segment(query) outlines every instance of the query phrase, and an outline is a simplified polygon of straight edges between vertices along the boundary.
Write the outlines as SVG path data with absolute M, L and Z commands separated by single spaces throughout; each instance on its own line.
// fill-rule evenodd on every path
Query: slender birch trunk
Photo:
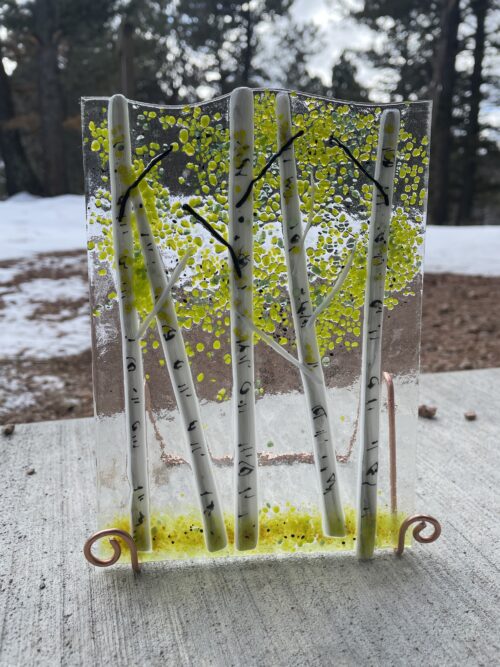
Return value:
M 373 556 L 376 532 L 379 425 L 382 373 L 381 363 L 382 331 L 387 253 L 389 239 L 400 114 L 399 110 L 385 110 L 381 117 L 375 173 L 375 178 L 383 188 L 387 198 L 374 185 L 367 257 L 367 277 L 365 297 L 362 349 L 361 408 L 360 417 L 361 451 L 359 465 L 357 515 L 357 554 L 360 559 L 367 559 Z
M 164 304 L 156 316 L 157 324 L 170 377 L 185 432 L 203 520 L 205 542 L 208 550 L 212 552 L 222 549 L 227 545 L 227 537 L 223 517 L 222 506 L 217 489 L 211 460 L 201 419 L 199 404 L 181 329 L 178 322 L 173 299 L 170 295 L 164 299 Z M 130 195 L 136 215 L 137 228 L 153 299 L 157 301 L 163 293 L 168 283 L 167 275 L 157 246 L 153 236 L 139 189 L 135 188 Z M 130 142 L 123 160 L 130 174 L 132 167 Z M 128 112 L 125 98 L 121 98 L 125 106 L 124 113 L 127 117 L 128 128 Z
M 253 331 L 248 322 L 253 322 L 253 199 L 252 192 L 243 200 L 253 176 L 254 130 L 254 116 L 253 93 L 249 88 L 237 88 L 230 96 L 230 160 L 229 183 L 229 240 L 238 259 L 241 277 L 232 268 L 230 275 L 231 346 L 233 378 L 233 403 L 235 482 L 235 546 L 239 551 L 256 548 L 258 537 L 258 494 L 257 477 L 258 469 L 255 426 L 255 405 Z
M 302 381 L 310 418 L 314 447 L 314 457 L 321 490 L 321 505 L 324 534 L 330 536 L 345 536 L 345 520 L 341 501 L 335 453 L 330 423 L 328 415 L 327 396 L 315 327 L 305 327 L 312 313 L 305 248 L 301 241 L 303 232 L 298 191 L 294 146 L 292 145 L 279 156 L 281 202 L 283 222 L 283 230 L 291 307 L 297 342 L 299 360 L 309 368 L 317 378 L 317 383 L 305 374 L 301 373 Z M 277 95 L 276 106 L 278 129 L 278 147 L 279 149 L 292 137 L 292 126 L 289 94 L 281 93 Z
M 169 296 L 156 317 L 158 329 L 169 374 L 185 432 L 203 522 L 206 547 L 211 553 L 227 547 L 227 537 L 224 522 L 222 505 L 217 487 L 210 454 L 202 422 L 199 403 L 183 338 L 182 331 L 178 322 L 173 298 Z M 135 195 L 133 199 L 141 245 L 152 294 L 155 300 L 160 297 L 168 282 L 166 274 L 144 210 L 140 208 L 140 195 Z
M 127 100 L 123 97 L 118 95 L 110 98 L 108 115 L 109 139 L 109 162 L 112 202 L 113 235 L 117 280 L 117 288 L 121 329 L 128 456 L 128 477 L 132 488 L 130 506 L 132 536 L 139 551 L 151 551 L 148 466 L 145 422 L 144 379 L 140 343 L 137 337 L 139 320 L 133 301 L 133 236 L 130 216 L 132 207 L 127 203 L 123 217 L 119 220 L 120 200 L 127 188 L 126 178 L 129 173 L 130 140 L 128 119 Z

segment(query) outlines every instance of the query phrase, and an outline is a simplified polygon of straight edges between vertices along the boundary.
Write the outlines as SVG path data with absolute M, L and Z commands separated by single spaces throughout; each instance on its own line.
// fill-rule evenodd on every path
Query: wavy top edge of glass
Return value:
M 323 102 L 339 104 L 346 104 L 363 108 L 388 108 L 401 109 L 409 106 L 414 107 L 420 106 L 429 111 L 432 109 L 432 100 L 406 100 L 398 102 L 389 102 L 385 103 L 366 101 L 368 102 L 355 101 L 312 94 L 294 89 L 281 88 L 277 87 L 260 87 L 249 89 L 255 94 L 269 92 L 278 94 L 284 92 L 296 97 L 314 99 Z M 222 95 L 193 103 L 173 104 L 159 104 L 126 98 L 128 103 L 160 109 L 168 108 L 173 109 L 195 108 L 224 100 L 229 99 L 233 91 Z M 81 104 L 97 101 L 108 102 L 114 96 L 83 96 L 81 99 Z M 242 86 L 238 86 L 233 89 L 238 90 Z

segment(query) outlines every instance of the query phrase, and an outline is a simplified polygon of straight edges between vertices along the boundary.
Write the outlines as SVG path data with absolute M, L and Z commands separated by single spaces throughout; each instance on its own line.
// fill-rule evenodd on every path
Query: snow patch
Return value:
M 427 226 L 424 271 L 431 273 L 441 273 L 446 272 L 458 274 L 490 276 L 500 276 L 500 225 L 498 226 L 466 226 L 462 227 L 444 226 Z
M 77 354 L 88 349 L 91 342 L 89 308 L 87 303 L 77 309 L 60 309 L 56 312 L 37 313 L 37 309 L 46 304 L 56 304 L 61 300 L 75 302 L 87 297 L 88 291 L 87 282 L 80 277 L 76 276 L 58 280 L 43 278 L 25 282 L 17 286 L 0 290 L 0 297 L 3 307 L 0 311 L 0 357 L 15 356 L 40 359 Z
M 40 394 L 64 389 L 64 381 L 59 377 L 52 375 L 45 375 L 33 376 L 29 378 L 22 376 L 14 376 L 12 371 L 7 375 L 0 375 L 0 417 L 11 412 L 21 411 L 32 406 L 37 405 Z
M 86 248 L 85 205 L 84 197 L 79 195 L 65 195 L 48 198 L 35 197 L 26 193 L 20 193 L 0 203 L 0 260 L 20 258 L 39 253 L 80 249 Z
M 12 411 L 18 411 L 36 404 L 36 397 L 26 388 L 25 384 L 18 379 L 13 377 L 6 378 L 2 373 L 0 376 L 0 416 L 8 413 Z
M 62 390 L 65 385 L 63 380 L 57 376 L 51 375 L 40 375 L 36 376 L 33 376 L 32 381 L 37 385 L 37 389 L 45 391 L 56 390 Z

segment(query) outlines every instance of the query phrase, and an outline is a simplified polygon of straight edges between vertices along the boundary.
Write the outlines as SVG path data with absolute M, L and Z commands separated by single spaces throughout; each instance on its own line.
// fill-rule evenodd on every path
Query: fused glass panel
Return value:
M 368 558 L 374 548 L 392 548 L 400 521 L 414 511 L 416 431 L 423 251 L 429 143 L 429 103 L 413 103 L 385 106 L 353 104 L 281 91 L 240 89 L 231 96 L 192 106 L 165 107 L 125 101 L 121 96 L 83 100 L 83 133 L 87 204 L 89 273 L 92 314 L 99 528 L 118 527 L 133 533 L 144 560 L 280 553 L 356 550 Z M 384 370 L 394 380 L 397 478 L 390 483 L 389 432 Z

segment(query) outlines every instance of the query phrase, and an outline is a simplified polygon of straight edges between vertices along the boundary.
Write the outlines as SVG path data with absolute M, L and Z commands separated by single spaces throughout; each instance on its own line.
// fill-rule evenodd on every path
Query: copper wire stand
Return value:
M 390 373 L 384 372 L 383 377 L 387 390 L 388 427 L 389 435 L 389 467 L 390 489 L 390 504 L 391 512 L 394 522 L 398 522 L 397 511 L 397 467 L 396 410 L 395 395 L 393 377 Z M 418 514 L 406 518 L 399 527 L 398 543 L 394 553 L 399 556 L 403 554 L 405 546 L 405 538 L 408 528 L 413 524 L 417 524 L 413 530 L 413 536 L 418 543 L 430 543 L 436 541 L 439 537 L 441 533 L 441 526 L 438 520 L 430 515 Z M 429 524 L 433 527 L 433 532 L 424 537 L 421 533 Z
M 137 548 L 132 536 L 126 531 L 114 528 L 110 528 L 96 532 L 85 542 L 83 550 L 86 559 L 93 565 L 99 567 L 108 567 L 115 564 L 119 559 L 121 555 L 121 547 L 116 537 L 120 538 L 126 542 L 130 550 L 131 564 L 134 573 L 140 573 Z M 113 555 L 108 559 L 101 559 L 95 556 L 92 551 L 93 543 L 105 537 L 110 537 L 109 541 L 113 549 Z
M 396 525 L 395 531 L 399 530 L 397 546 L 394 550 L 396 555 L 400 556 L 404 553 L 406 532 L 411 525 L 416 524 L 413 529 L 413 536 L 418 543 L 431 543 L 437 540 L 441 533 L 441 525 L 437 519 L 429 515 L 419 514 L 408 517 L 397 528 L 397 455 L 396 422 L 396 407 L 393 377 L 389 372 L 384 372 L 383 377 L 387 390 L 388 427 L 389 435 L 389 468 L 390 490 L 390 504 L 391 514 Z M 137 547 L 131 535 L 126 531 L 114 528 L 97 531 L 86 541 L 83 549 L 85 557 L 92 565 L 99 567 L 108 567 L 117 563 L 121 555 L 121 546 L 116 538 L 118 537 L 125 541 L 130 550 L 131 564 L 134 573 L 140 573 Z M 110 537 L 109 541 L 113 550 L 113 555 L 108 559 L 100 559 L 93 554 L 92 547 L 95 542 L 106 537 Z M 430 523 L 434 530 L 428 535 L 421 535 Z

